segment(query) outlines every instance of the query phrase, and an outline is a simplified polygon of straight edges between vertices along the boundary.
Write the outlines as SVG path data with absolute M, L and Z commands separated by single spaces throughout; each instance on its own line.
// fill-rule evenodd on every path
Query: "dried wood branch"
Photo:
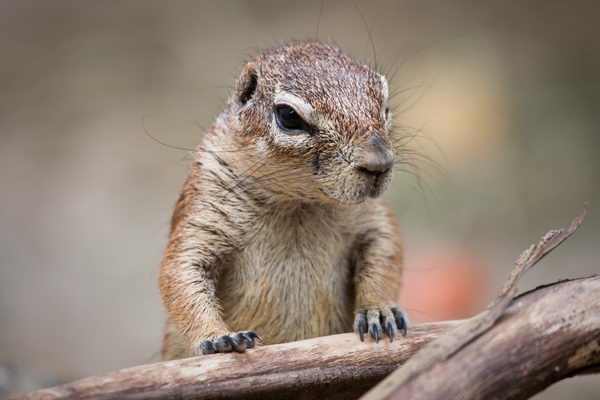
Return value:
M 433 397 L 422 397 L 418 394 L 413 393 L 411 388 L 425 386 L 432 388 L 431 382 L 428 381 L 429 371 L 439 369 L 441 365 L 484 334 L 507 312 L 507 308 L 512 302 L 517 290 L 517 282 L 523 274 L 563 242 L 575 233 L 587 215 L 588 206 L 586 203 L 579 215 L 573 220 L 568 228 L 549 231 L 538 243 L 531 246 L 517 258 L 516 265 L 507 281 L 496 297 L 483 312 L 466 321 L 431 343 L 414 356 L 411 360 L 398 369 L 362 398 L 369 400 L 379 399 L 420 398 L 435 398 Z M 479 397 L 474 393 L 468 392 L 471 397 L 463 397 L 468 398 Z M 452 375 L 446 375 L 444 379 L 454 379 Z M 448 393 L 438 393 L 445 399 Z M 600 292 L 596 292 L 596 298 L 600 297 Z M 586 299 L 593 303 L 595 298 Z M 582 307 L 586 304 L 577 304 Z M 467 391 L 462 393 L 467 396 Z
M 67 384 L 30 393 L 18 399 L 242 399 L 284 399 L 307 398 L 346 399 L 356 398 L 390 373 L 422 347 L 454 326 L 458 322 L 444 322 L 415 326 L 407 336 L 392 343 L 386 341 L 362 343 L 354 333 L 336 335 L 289 343 L 259 347 L 242 354 L 233 353 L 217 354 L 128 368 L 101 376 L 87 378 Z

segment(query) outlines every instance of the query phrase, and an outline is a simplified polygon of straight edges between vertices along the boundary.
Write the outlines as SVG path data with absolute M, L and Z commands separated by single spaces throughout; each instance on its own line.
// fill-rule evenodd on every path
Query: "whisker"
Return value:
M 249 175 L 245 178 L 232 187 L 227 190 L 231 193 L 239 188 L 243 188 L 244 191 L 248 190 L 251 186 L 261 182 L 267 182 L 269 177 L 276 176 L 276 174 L 284 172 L 291 171 L 295 169 L 299 169 L 300 167 L 296 165 L 293 165 L 286 168 L 270 172 L 261 176 L 255 177 Z M 257 168 L 253 173 L 259 170 L 261 168 Z M 266 161 L 263 165 L 266 165 Z
M 377 70 L 377 62 L 376 51 L 372 33 L 367 23 L 363 14 L 357 4 L 355 0 L 351 0 L 354 7 L 359 15 L 366 31 L 367 31 L 372 50 L 374 61 L 374 70 Z
M 148 116 L 146 115 L 142 117 L 141 122 L 142 127 L 148 137 L 149 137 L 156 142 L 166 147 L 178 150 L 187 151 L 194 151 L 194 149 L 192 149 L 176 146 L 170 145 L 161 141 L 152 135 L 149 131 L 145 125 L 145 120 Z
M 316 29 L 314 42 L 318 42 L 318 39 L 320 24 L 323 11 L 324 5 L 325 0 L 321 0 L 320 8 L 317 23 Z
M 444 37 L 435 40 L 424 45 L 408 54 L 406 58 L 397 66 L 393 74 L 388 79 L 390 83 L 393 81 L 397 73 L 400 69 L 403 66 L 416 55 L 427 50 L 435 45 L 439 44 L 441 42 L 452 39 L 454 37 Z
M 194 148 L 188 148 L 179 146 L 171 145 L 162 141 L 151 134 L 149 130 L 146 125 L 146 119 L 150 115 L 144 115 L 141 120 L 141 124 L 142 128 L 148 137 L 157 143 L 161 145 L 172 149 L 191 152 L 203 152 L 226 153 L 235 153 L 246 152 L 252 149 L 242 147 L 242 149 L 228 150 L 208 149 L 204 149 L 200 147 Z
M 188 106 L 182 98 L 179 99 L 179 100 L 190 116 L 201 131 L 205 131 L 206 128 L 202 126 L 198 120 L 195 115 Z
M 413 91 L 415 91 L 419 89 L 436 90 L 443 93 L 447 94 L 449 93 L 445 90 L 439 87 L 431 85 L 421 84 L 420 85 L 416 85 L 408 87 L 402 89 L 394 90 L 390 95 L 388 99 L 388 101 L 392 101 L 393 100 L 400 95 L 406 92 Z

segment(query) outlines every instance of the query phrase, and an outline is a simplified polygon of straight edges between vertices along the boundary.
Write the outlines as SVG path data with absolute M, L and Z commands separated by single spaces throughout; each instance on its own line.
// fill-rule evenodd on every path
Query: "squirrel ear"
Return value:
M 256 91 L 258 78 L 254 64 L 249 64 L 245 69 L 240 79 L 239 86 L 239 95 L 238 100 L 241 106 L 243 106 L 252 98 Z

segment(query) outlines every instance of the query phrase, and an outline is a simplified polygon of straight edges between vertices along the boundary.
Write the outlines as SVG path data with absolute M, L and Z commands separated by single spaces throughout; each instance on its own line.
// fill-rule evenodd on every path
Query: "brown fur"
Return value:
M 391 149 L 389 118 L 386 114 L 386 83 L 379 74 L 347 57 L 334 47 L 317 43 L 299 43 L 265 52 L 247 64 L 228 103 L 194 154 L 194 160 L 173 215 L 170 237 L 160 270 L 160 290 L 169 316 L 162 352 L 163 360 L 195 355 L 201 343 L 221 335 L 244 330 L 254 330 L 264 336 L 264 343 L 278 343 L 350 331 L 356 310 L 360 308 L 377 309 L 393 305 L 399 292 L 402 255 L 399 232 L 389 208 L 379 197 L 388 185 L 392 173 L 385 173 L 376 183 L 356 170 L 373 152 L 375 144 Z M 273 116 L 275 101 L 290 95 L 306 103 L 315 132 L 289 134 L 278 128 Z

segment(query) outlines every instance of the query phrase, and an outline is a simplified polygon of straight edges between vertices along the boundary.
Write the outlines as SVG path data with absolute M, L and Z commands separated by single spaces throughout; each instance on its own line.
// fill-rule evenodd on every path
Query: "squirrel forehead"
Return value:
M 382 76 L 367 66 L 352 59 L 333 46 L 320 43 L 299 43 L 278 48 L 261 54 L 257 60 L 257 65 L 259 76 L 269 88 L 285 91 L 309 101 L 315 108 L 346 107 L 355 107 L 359 105 L 364 108 L 374 107 L 378 110 L 387 98 L 387 83 Z

